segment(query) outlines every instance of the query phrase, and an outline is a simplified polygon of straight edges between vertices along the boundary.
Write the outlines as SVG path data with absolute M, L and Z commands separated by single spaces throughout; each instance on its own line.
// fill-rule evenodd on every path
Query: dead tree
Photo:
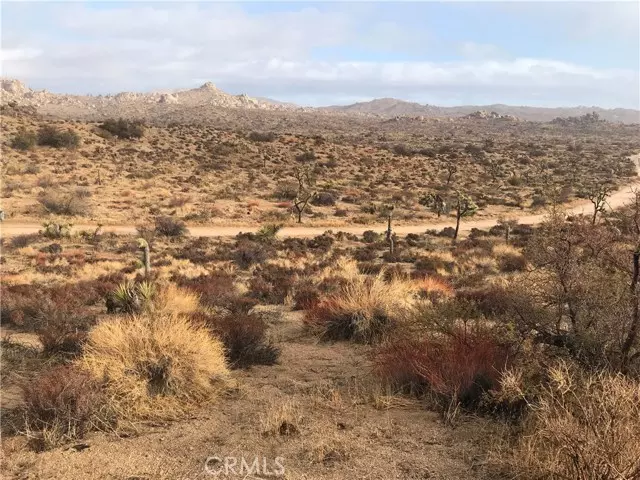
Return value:
M 640 306 L 637 286 L 640 273 L 640 245 L 633 254 L 633 273 L 631 285 L 632 315 L 631 324 L 622 345 L 621 352 L 622 356 L 621 363 L 621 369 L 622 373 L 626 373 L 629 366 L 636 357 L 640 356 L 640 351 L 631 355 L 632 346 L 634 345 L 640 328 Z
M 314 164 L 295 166 L 293 175 L 298 183 L 298 187 L 296 196 L 293 202 L 293 207 L 297 215 L 297 223 L 301 223 L 302 219 L 302 215 L 308 204 L 315 196 L 316 192 L 312 189 L 315 184 L 315 180 L 313 174 Z
M 607 199 L 610 195 L 612 191 L 611 186 L 598 183 L 592 186 L 587 193 L 588 198 L 593 205 L 594 206 L 594 210 L 592 218 L 592 225 L 596 223 L 598 213 L 604 213 Z

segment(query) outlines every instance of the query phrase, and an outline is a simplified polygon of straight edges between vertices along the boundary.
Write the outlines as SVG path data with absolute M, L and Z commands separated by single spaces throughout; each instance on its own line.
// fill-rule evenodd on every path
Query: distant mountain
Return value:
M 36 108 L 39 113 L 65 118 L 88 119 L 100 119 L 119 116 L 150 119 L 189 118 L 197 119 L 221 110 L 254 110 L 319 113 L 327 115 L 342 114 L 388 118 L 401 117 L 464 117 L 476 119 L 551 121 L 558 117 L 578 117 L 595 111 L 602 120 L 626 123 L 640 123 L 640 111 L 629 109 L 605 109 L 597 107 L 585 107 L 549 108 L 501 105 L 442 107 L 409 102 L 392 98 L 384 98 L 343 106 L 335 106 L 315 108 L 298 106 L 265 98 L 253 98 L 246 95 L 231 95 L 219 89 L 210 81 L 197 88 L 184 90 L 167 90 L 160 92 L 139 93 L 125 92 L 112 95 L 71 95 L 32 90 L 18 80 L 2 78 L 0 88 L 0 104 L 14 102 L 19 105 Z
M 322 110 L 373 115 L 385 117 L 408 116 L 415 117 L 419 116 L 430 117 L 458 117 L 472 115 L 472 118 L 497 118 L 501 116 L 505 118 L 515 117 L 522 120 L 537 121 L 550 121 L 558 117 L 580 116 L 592 112 L 598 113 L 601 119 L 613 122 L 632 123 L 640 123 L 640 110 L 618 108 L 614 109 L 605 109 L 598 107 L 587 107 L 583 106 L 552 108 L 521 106 L 513 106 L 500 104 L 477 106 L 440 107 L 431 105 L 426 105 L 390 98 L 382 98 L 350 105 L 323 107 Z M 494 112 L 498 115 L 489 114 L 483 115 L 482 112 Z
M 182 110 L 205 106 L 236 109 L 277 110 L 291 110 L 300 108 L 289 104 L 269 101 L 268 99 L 255 99 L 244 94 L 240 95 L 228 94 L 219 89 L 210 81 L 195 89 L 144 93 L 123 92 L 112 95 L 78 95 L 56 94 L 44 90 L 38 91 L 30 89 L 18 80 L 3 78 L 1 82 L 1 104 L 14 102 L 20 105 L 35 107 L 42 113 L 66 117 L 75 117 L 79 118 L 116 116 L 143 117 L 159 115 L 178 109 Z
M 438 107 L 409 102 L 392 98 L 382 98 L 366 102 L 362 102 L 344 106 L 339 106 L 321 107 L 320 110 L 333 111 L 338 111 L 348 113 L 369 114 L 389 117 L 400 116 L 439 116 L 443 114 L 443 109 Z

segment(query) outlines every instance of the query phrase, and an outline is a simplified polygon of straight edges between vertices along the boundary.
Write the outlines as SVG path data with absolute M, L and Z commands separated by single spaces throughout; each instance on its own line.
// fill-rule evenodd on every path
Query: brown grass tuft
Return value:
M 112 403 L 120 418 L 162 418 L 178 416 L 192 405 L 205 401 L 216 395 L 228 374 L 222 343 L 211 335 L 204 326 L 195 325 L 186 318 L 162 312 L 154 315 L 120 318 L 100 323 L 89 333 L 81 364 L 95 378 L 104 380 Z
M 519 478 L 544 479 L 640 479 L 640 383 L 632 379 L 602 372 L 594 375 L 579 373 L 562 365 L 550 370 L 550 383 L 532 406 L 532 412 L 514 448 L 510 445 L 503 451 L 497 451 L 498 463 Z
M 363 275 L 354 276 L 345 283 L 340 291 L 322 300 L 307 312 L 305 322 L 319 333 L 323 339 L 340 340 L 352 339 L 359 342 L 370 343 L 379 341 L 394 328 L 401 317 L 414 302 L 417 288 L 415 283 L 401 278 L 395 277 L 388 281 L 384 281 L 384 272 L 380 272 L 376 277 L 370 277 Z

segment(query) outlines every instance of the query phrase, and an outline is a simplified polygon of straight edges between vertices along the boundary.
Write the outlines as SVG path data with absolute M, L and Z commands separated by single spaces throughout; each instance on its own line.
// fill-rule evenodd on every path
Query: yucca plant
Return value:
M 271 224 L 266 224 L 261 227 L 256 234 L 260 240 L 266 241 L 270 241 L 274 239 L 279 231 L 284 226 L 281 224 L 275 224 L 269 223 Z
M 128 313 L 138 313 L 150 307 L 153 298 L 155 294 L 155 287 L 152 282 L 145 281 L 138 283 L 131 281 L 127 281 L 120 284 L 112 294 L 107 299 L 107 309 L 109 313 L 115 313 L 119 312 Z

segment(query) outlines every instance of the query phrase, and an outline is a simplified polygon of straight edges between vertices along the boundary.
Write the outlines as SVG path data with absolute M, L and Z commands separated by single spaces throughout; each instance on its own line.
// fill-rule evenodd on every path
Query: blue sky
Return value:
M 107 93 L 191 88 L 210 80 L 229 93 L 268 97 L 309 105 L 343 104 L 386 96 L 439 105 L 499 103 L 548 106 L 588 105 L 639 108 L 640 18 L 638 2 L 337 2 L 180 3 L 160 2 L 2 2 L 2 75 L 22 80 L 33 88 L 72 93 Z

